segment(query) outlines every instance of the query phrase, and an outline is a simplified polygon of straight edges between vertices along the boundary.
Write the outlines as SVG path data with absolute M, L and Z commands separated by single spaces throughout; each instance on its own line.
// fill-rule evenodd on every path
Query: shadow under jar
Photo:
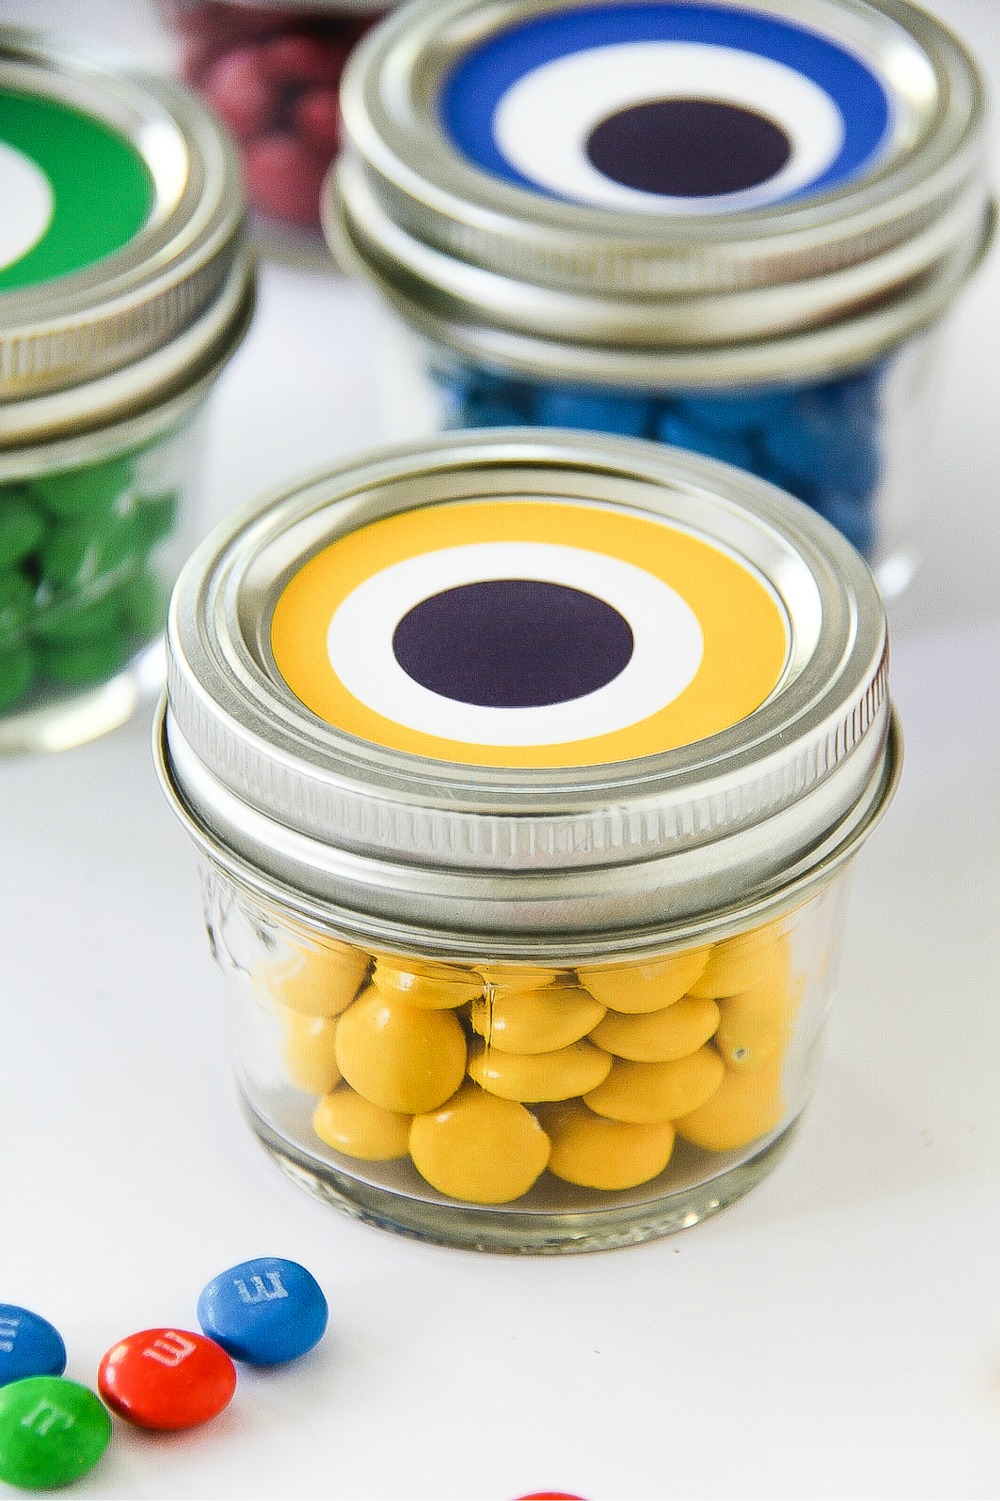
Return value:
M 900 753 L 887 694 L 885 617 L 872 574 L 839 533 L 802 505 L 753 477 L 704 458 L 629 440 L 535 430 L 452 435 L 311 476 L 219 527 L 190 560 L 175 590 L 168 634 L 168 696 L 155 740 L 162 785 L 201 854 L 208 933 L 233 995 L 239 1082 L 249 1123 L 283 1169 L 315 1193 L 372 1222 L 433 1240 L 495 1251 L 600 1250 L 696 1223 L 752 1186 L 780 1155 L 814 1083 L 839 944 L 846 867 L 890 800 Z
M 127 719 L 143 693 L 162 686 L 162 636 L 170 587 L 199 534 L 196 481 L 205 403 L 212 384 L 244 334 L 253 306 L 253 277 L 243 241 L 243 201 L 236 155 L 211 117 L 187 92 L 84 48 L 14 28 L 0 28 L 0 623 L 0 752 L 61 749 L 93 738 Z
M 936 390 L 939 325 L 988 245 L 993 223 L 985 171 L 985 102 L 978 67 L 950 31 L 904 0 L 719 0 L 697 5 L 669 0 L 538 0 L 515 7 L 501 0 L 428 0 L 405 8 L 362 45 L 344 76 L 345 151 L 323 205 L 328 237 L 338 259 L 373 285 L 421 338 L 444 426 L 570 426 L 660 440 L 743 467 L 795 494 L 835 524 L 866 556 L 889 595 L 905 587 L 919 551 L 919 506 Z

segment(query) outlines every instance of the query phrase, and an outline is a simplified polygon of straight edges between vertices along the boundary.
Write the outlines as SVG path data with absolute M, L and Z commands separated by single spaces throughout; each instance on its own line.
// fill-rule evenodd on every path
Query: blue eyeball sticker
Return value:
M 543 14 L 495 33 L 464 56 L 446 80 L 440 101 L 444 128 L 457 148 L 473 163 L 506 181 L 568 202 L 619 211 L 662 214 L 723 213 L 759 209 L 830 191 L 869 171 L 887 145 L 893 115 L 885 86 L 860 58 L 817 32 L 762 13 L 737 7 L 675 3 L 589 5 Z

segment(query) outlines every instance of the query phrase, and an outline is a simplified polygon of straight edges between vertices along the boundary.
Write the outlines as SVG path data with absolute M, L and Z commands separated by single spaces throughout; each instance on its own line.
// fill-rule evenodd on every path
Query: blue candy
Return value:
M 313 1276 L 298 1263 L 280 1258 L 264 1257 L 237 1264 L 213 1279 L 202 1292 L 196 1309 L 203 1332 L 224 1348 L 232 1358 L 254 1365 L 273 1365 L 293 1360 L 317 1345 L 327 1326 L 328 1306 L 324 1294 Z
M 678 403 L 678 410 L 682 416 L 704 427 L 741 431 L 759 428 L 787 417 L 796 392 L 784 390 L 747 389 L 738 392 L 682 397 Z
M 657 421 L 657 435 L 663 441 L 706 456 L 719 459 L 740 468 L 747 470 L 755 468 L 754 456 L 750 444 L 736 433 L 702 428 L 680 415 L 667 411 Z
M 529 425 L 531 418 L 512 400 L 506 400 L 492 395 L 476 396 L 467 399 L 455 422 L 458 427 L 504 427 Z
M 802 421 L 790 421 L 765 432 L 761 440 L 770 457 L 793 478 L 815 482 L 821 487 L 845 491 L 861 498 L 866 497 L 877 486 L 880 469 L 879 454 L 868 433 L 860 429 L 807 419 Z
M 871 556 L 876 539 L 873 513 L 870 505 L 861 504 L 852 496 L 827 493 L 820 498 L 815 508 L 830 522 L 865 556 Z
M 451 409 L 449 425 L 462 427 L 523 425 L 562 426 L 640 437 L 648 436 L 732 464 L 778 485 L 828 517 L 863 552 L 871 556 L 876 534 L 876 507 L 882 474 L 882 393 L 888 362 L 879 361 L 843 376 L 793 387 L 760 386 L 697 392 L 650 392 L 552 384 L 468 365 L 433 372 L 448 396 Z
M 630 436 L 644 436 L 648 429 L 651 413 L 650 402 L 645 398 L 617 392 L 554 387 L 541 387 L 537 399 L 537 419 L 543 427 L 560 426 Z
M 26 1378 L 40 1376 L 61 1376 L 66 1366 L 67 1356 L 64 1341 L 56 1329 L 44 1318 L 22 1307 L 0 1303 L 0 1387 Z

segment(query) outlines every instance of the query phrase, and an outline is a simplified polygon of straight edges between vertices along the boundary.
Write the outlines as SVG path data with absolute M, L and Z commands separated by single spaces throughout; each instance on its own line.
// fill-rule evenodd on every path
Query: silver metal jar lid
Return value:
M 241 335 L 249 315 L 253 277 L 243 239 L 244 204 L 238 158 L 227 135 L 189 92 L 96 51 L 40 34 L 0 27 L 0 181 L 5 210 L 0 249 L 0 442 L 13 447 L 117 417 L 197 379 Z
M 332 20 L 343 14 L 370 13 L 377 15 L 397 7 L 403 0 L 222 0 L 237 9 L 250 3 L 252 9 L 310 15 L 330 15 Z
M 796 903 L 853 852 L 888 802 L 900 762 L 887 693 L 887 640 L 883 608 L 869 570 L 834 528 L 772 486 L 725 465 L 658 445 L 554 430 L 449 435 L 309 476 L 226 520 L 191 557 L 175 589 L 168 628 L 168 696 L 157 744 L 164 787 L 199 845 L 243 882 L 325 921 L 414 947 L 527 952 L 558 937 L 565 954 L 598 952 L 746 922 L 748 913 Z
M 375 283 L 419 331 L 463 354 L 544 377 L 631 383 L 733 384 L 822 373 L 871 357 L 942 313 L 982 253 L 992 226 L 985 170 L 985 89 L 975 63 L 948 29 L 904 0 L 719 0 L 423 0 L 394 16 L 360 45 L 345 74 L 342 101 L 348 148 L 326 188 L 323 219 L 337 254 Z M 731 178 L 733 132 L 752 141 Z M 660 148 L 685 132 L 691 145 L 666 155 Z

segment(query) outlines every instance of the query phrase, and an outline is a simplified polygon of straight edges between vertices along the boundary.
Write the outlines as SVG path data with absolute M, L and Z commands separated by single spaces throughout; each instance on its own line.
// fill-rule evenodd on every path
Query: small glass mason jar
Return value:
M 993 220 L 985 172 L 984 86 L 974 61 L 943 25 L 902 0 L 715 0 L 704 6 L 668 0 L 534 0 L 515 9 L 501 0 L 423 0 L 393 17 L 354 54 L 341 91 L 346 151 L 323 201 L 327 236 L 339 260 L 369 281 L 421 337 L 445 426 L 570 426 L 661 440 L 744 467 L 797 495 L 839 527 L 870 561 L 886 593 L 899 592 L 912 574 L 919 539 L 913 521 L 933 412 L 936 329 L 988 245 Z
M 191 558 L 175 589 L 168 632 L 168 696 L 154 739 L 162 785 L 201 854 L 208 935 L 233 994 L 239 1084 L 248 1121 L 278 1163 L 308 1189 L 365 1220 L 433 1240 L 496 1251 L 579 1251 L 632 1243 L 696 1222 L 750 1188 L 781 1154 L 814 1082 L 838 950 L 846 867 L 890 800 L 901 754 L 887 694 L 887 633 L 878 588 L 859 555 L 821 517 L 753 476 L 677 449 L 567 430 L 452 434 L 311 476 L 222 524 Z
M 200 531 L 195 500 L 195 476 L 205 396 L 245 331 L 253 302 L 253 276 L 243 240 L 244 209 L 236 154 L 213 120 L 186 91 L 50 37 L 5 27 L 0 30 L 0 174 L 4 211 L 0 239 L 0 752 L 63 748 L 93 738 L 128 718 L 144 689 L 162 685 L 162 636 L 170 587 Z
M 320 189 L 326 172 L 341 143 L 341 123 L 338 93 L 343 68 L 355 43 L 400 0 L 274 0 L 252 5 L 240 0 L 165 0 L 166 14 L 181 43 L 180 68 L 183 77 L 230 128 L 240 144 L 250 208 L 273 228 L 284 229 L 290 237 L 303 230 L 313 231 L 318 241 Z

